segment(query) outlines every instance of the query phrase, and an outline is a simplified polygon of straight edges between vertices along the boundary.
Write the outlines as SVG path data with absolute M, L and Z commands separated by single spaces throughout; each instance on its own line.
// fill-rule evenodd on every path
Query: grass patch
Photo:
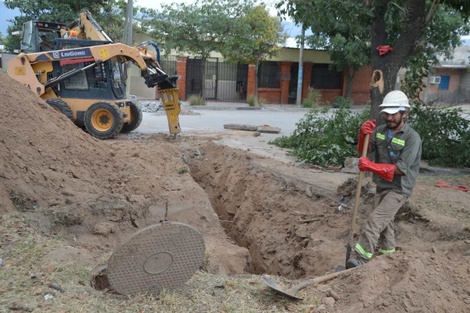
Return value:
M 203 97 L 199 95 L 190 95 L 188 99 L 189 105 L 192 106 L 204 106 L 206 105 L 206 101 L 205 101 L 204 97 Z
M 44 263 L 43 257 L 53 250 L 70 245 L 60 239 L 41 236 L 17 213 L 5 215 L 0 220 L 1 256 L 3 264 L 0 268 L 0 312 L 84 312 L 173 312 L 177 313 L 190 312 L 218 313 L 225 312 L 273 312 L 311 312 L 317 308 L 319 301 L 309 289 L 300 292 L 305 297 L 305 301 L 295 302 L 278 295 L 262 283 L 259 275 L 242 275 L 230 276 L 214 275 L 201 271 L 196 272 L 191 279 L 182 286 L 173 290 L 163 290 L 159 295 L 143 294 L 126 296 L 95 290 L 90 285 L 92 269 L 74 261 L 53 265 Z M 206 263 L 212 254 L 209 250 L 206 254 Z

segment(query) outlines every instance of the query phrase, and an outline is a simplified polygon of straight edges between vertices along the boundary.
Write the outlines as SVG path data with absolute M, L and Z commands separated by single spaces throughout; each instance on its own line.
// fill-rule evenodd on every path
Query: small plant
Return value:
M 247 98 L 247 102 L 250 107 L 259 106 L 263 106 L 266 102 L 265 100 L 261 98 L 258 98 L 254 95 L 252 95 Z
M 198 95 L 190 95 L 188 99 L 190 106 L 202 106 L 206 105 L 206 101 L 205 100 L 202 96 Z
M 186 167 L 182 166 L 178 168 L 178 174 L 184 174 L 188 172 L 188 169 Z
M 352 108 L 354 103 L 352 99 L 353 98 L 347 97 L 345 98 L 341 96 L 338 96 L 335 101 L 334 105 L 332 106 L 335 108 L 344 108 L 348 109 Z
M 247 102 L 250 107 L 253 107 L 257 105 L 258 101 L 257 97 L 254 95 L 252 95 L 247 98 Z
M 307 108 L 314 108 L 320 103 L 321 99 L 321 95 L 319 91 L 315 89 L 310 87 L 308 93 L 307 97 L 304 100 L 302 104 L 302 107 Z
M 458 108 L 443 108 L 428 106 L 418 102 L 414 102 L 412 108 L 408 117 L 408 121 L 411 125 L 418 133 L 423 141 L 422 148 L 422 158 L 428 161 L 429 164 L 436 165 L 454 167 L 470 167 L 470 121 L 466 119 L 462 116 L 462 110 Z
M 356 156 L 357 134 L 360 126 L 369 116 L 371 110 L 367 109 L 360 113 L 354 113 L 345 108 L 341 108 L 328 115 L 325 110 L 313 109 L 300 120 L 296 125 L 296 129 L 292 135 L 279 137 L 270 143 L 274 144 L 282 148 L 288 148 L 292 149 L 291 154 L 297 157 L 299 161 L 302 161 L 326 167 L 333 166 L 342 165 L 346 157 Z

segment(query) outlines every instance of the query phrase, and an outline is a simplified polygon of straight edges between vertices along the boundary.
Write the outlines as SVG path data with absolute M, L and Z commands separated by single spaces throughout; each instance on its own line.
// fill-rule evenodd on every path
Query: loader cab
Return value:
M 45 51 L 45 49 L 41 48 L 41 37 L 45 36 L 46 40 L 50 43 L 55 47 L 55 39 L 60 38 L 60 30 L 66 27 L 66 25 L 61 23 L 45 22 L 35 20 L 31 20 L 23 24 L 22 36 L 21 45 L 21 51 L 24 52 L 29 53 Z
M 114 100 L 119 100 L 127 98 L 126 89 L 127 70 L 123 58 L 119 56 L 110 60 L 95 65 L 83 71 L 78 74 L 64 80 L 56 88 L 55 93 L 63 98 L 93 99 Z M 55 61 L 54 68 L 54 76 L 58 76 L 78 68 L 83 68 L 93 63 L 93 61 L 85 62 L 79 62 L 79 60 L 66 60 L 59 63 Z

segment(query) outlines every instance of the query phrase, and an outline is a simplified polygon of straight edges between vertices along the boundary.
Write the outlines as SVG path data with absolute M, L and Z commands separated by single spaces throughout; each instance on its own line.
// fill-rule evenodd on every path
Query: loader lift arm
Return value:
M 137 128 L 142 118 L 142 112 L 135 101 L 130 101 L 126 92 L 126 70 L 123 64 L 128 61 L 134 63 L 139 68 L 146 85 L 150 88 L 157 86 L 160 97 L 168 119 L 170 134 L 180 134 L 179 119 L 180 108 L 177 82 L 178 76 L 167 75 L 160 65 L 160 51 L 156 44 L 149 41 L 131 46 L 119 43 L 114 43 L 88 11 L 80 12 L 79 18 L 68 25 L 50 22 L 30 21 L 25 23 L 23 32 L 22 47 L 29 47 L 9 62 L 8 72 L 11 77 L 24 84 L 43 99 L 54 98 L 60 98 L 65 106 L 69 105 L 74 115 L 74 123 L 80 126 L 84 119 L 84 114 L 93 102 L 104 101 L 117 105 L 123 113 L 124 124 L 123 132 L 131 131 Z M 40 51 L 38 40 L 40 34 L 46 34 L 56 44 L 53 51 Z M 148 50 L 148 45 L 155 48 L 156 54 Z
M 113 41 L 105 32 L 88 11 L 84 11 L 80 13 L 80 17 L 69 24 L 66 28 L 61 30 L 61 37 L 66 39 L 74 35 L 79 39 L 85 39 L 105 41 L 112 43 Z

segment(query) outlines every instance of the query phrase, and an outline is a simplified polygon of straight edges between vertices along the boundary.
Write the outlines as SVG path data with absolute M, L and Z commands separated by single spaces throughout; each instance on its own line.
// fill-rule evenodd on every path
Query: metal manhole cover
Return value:
M 172 288 L 184 284 L 195 272 L 200 266 L 204 259 L 205 247 L 202 235 L 195 229 L 185 224 L 173 222 L 166 222 L 147 227 L 139 231 L 113 253 L 109 260 L 107 269 L 109 282 L 112 288 L 117 292 L 124 295 L 142 292 L 158 293 L 163 288 Z

